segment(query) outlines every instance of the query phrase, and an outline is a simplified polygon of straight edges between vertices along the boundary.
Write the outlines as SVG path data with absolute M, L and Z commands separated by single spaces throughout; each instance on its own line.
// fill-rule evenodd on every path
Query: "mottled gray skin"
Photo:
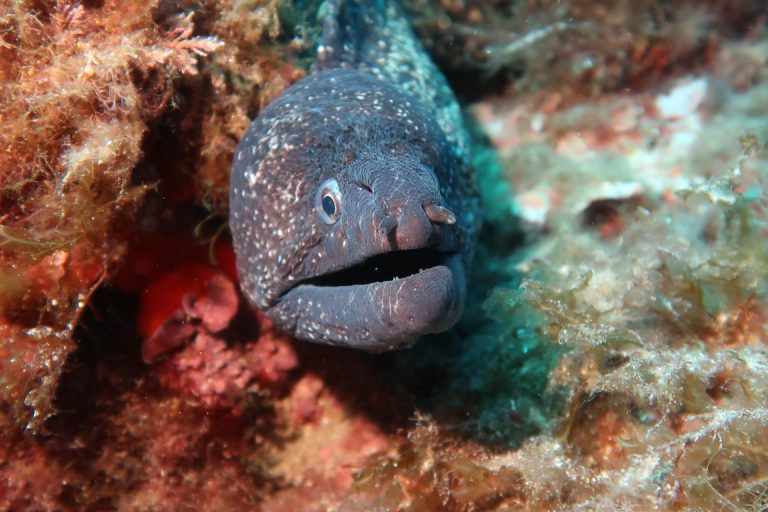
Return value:
M 395 4 L 375 1 L 330 0 L 316 70 L 292 86 L 258 116 L 238 146 L 233 165 L 230 195 L 230 220 L 241 287 L 247 297 L 286 330 L 303 340 L 357 348 L 376 352 L 409 346 L 424 334 L 445 331 L 460 317 L 466 292 L 465 271 L 470 260 L 480 222 L 479 201 L 470 165 L 469 145 L 457 103 L 442 75 L 428 58 Z M 317 278 L 354 266 L 376 255 L 426 247 L 445 253 L 442 262 L 412 275 L 388 281 L 339 286 L 316 282 Z M 331 177 L 336 179 L 340 192 L 340 216 L 334 224 L 324 222 L 317 203 L 318 188 Z

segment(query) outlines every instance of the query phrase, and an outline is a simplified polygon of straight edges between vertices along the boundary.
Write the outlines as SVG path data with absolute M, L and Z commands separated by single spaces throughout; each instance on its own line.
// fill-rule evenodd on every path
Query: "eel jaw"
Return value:
M 461 255 L 424 248 L 412 250 L 394 251 L 375 256 L 353 267 L 302 282 L 285 293 L 269 312 L 273 316 L 287 320 L 295 337 L 305 340 L 378 352 L 409 347 L 423 335 L 445 331 L 457 322 L 463 310 L 466 291 L 466 281 Z

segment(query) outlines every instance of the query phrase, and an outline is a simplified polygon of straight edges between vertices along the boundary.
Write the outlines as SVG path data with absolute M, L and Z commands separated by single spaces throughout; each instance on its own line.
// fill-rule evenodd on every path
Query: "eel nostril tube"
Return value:
M 432 222 L 452 225 L 456 223 L 456 217 L 449 209 L 435 204 L 430 204 L 423 207 L 428 219 Z

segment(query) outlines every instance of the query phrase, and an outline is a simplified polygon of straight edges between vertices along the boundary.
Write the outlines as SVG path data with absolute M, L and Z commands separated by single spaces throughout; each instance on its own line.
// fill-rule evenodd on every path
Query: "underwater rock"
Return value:
M 757 46 L 749 44 L 745 48 L 722 51 L 723 42 L 751 38 L 761 30 L 761 21 L 766 15 L 766 5 L 760 0 L 739 0 L 734 3 L 711 0 L 683 3 L 673 1 L 567 2 L 548 0 L 533 2 L 511 2 L 503 0 L 405 0 L 403 4 L 429 52 L 447 75 L 459 96 L 474 101 L 499 93 L 524 93 L 540 91 L 559 92 L 571 103 L 583 97 L 595 97 L 624 90 L 635 92 L 653 87 L 666 78 L 684 73 L 685 69 L 711 66 L 719 59 L 717 70 L 729 69 L 728 78 L 740 84 L 753 84 L 760 60 L 756 54 Z M 734 59 L 722 59 L 723 54 L 736 50 Z

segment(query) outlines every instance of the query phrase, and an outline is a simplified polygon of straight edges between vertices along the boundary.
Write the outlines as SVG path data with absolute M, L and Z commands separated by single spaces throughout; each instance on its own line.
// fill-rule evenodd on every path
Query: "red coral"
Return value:
M 212 409 L 216 408 L 231 409 L 234 414 L 240 414 L 242 404 L 248 394 L 268 391 L 274 393 L 282 392 L 290 376 L 290 372 L 298 366 L 298 359 L 286 341 L 274 338 L 270 335 L 262 336 L 258 341 L 232 346 L 222 339 L 211 335 L 200 329 L 192 342 L 179 352 L 174 354 L 161 364 L 159 371 L 160 380 L 167 386 L 192 398 L 206 408 Z
M 286 339 L 277 335 L 274 325 L 264 317 L 260 317 L 258 340 L 245 343 L 230 343 L 231 338 L 242 334 L 231 328 L 240 304 L 234 284 L 223 275 L 206 266 L 188 264 L 155 281 L 143 296 L 139 327 L 142 332 L 153 332 L 142 345 L 142 357 L 148 364 L 189 342 L 182 350 L 169 356 L 160 366 L 160 380 L 168 387 L 191 397 L 207 408 L 231 408 L 239 413 L 239 406 L 247 394 L 266 391 L 282 393 L 291 371 L 298 366 L 298 358 Z
M 219 332 L 228 327 L 238 310 L 239 302 L 233 283 L 221 275 L 214 275 L 208 280 L 205 292 L 199 296 L 187 293 L 182 299 L 182 308 L 189 317 L 200 321 L 203 327 L 213 333 Z
M 209 266 L 196 263 L 189 263 L 159 278 L 146 288 L 142 296 L 141 305 L 137 326 L 139 333 L 146 337 L 152 336 L 175 312 L 182 304 L 184 297 L 188 295 L 201 296 L 205 294 L 209 281 L 217 272 Z

